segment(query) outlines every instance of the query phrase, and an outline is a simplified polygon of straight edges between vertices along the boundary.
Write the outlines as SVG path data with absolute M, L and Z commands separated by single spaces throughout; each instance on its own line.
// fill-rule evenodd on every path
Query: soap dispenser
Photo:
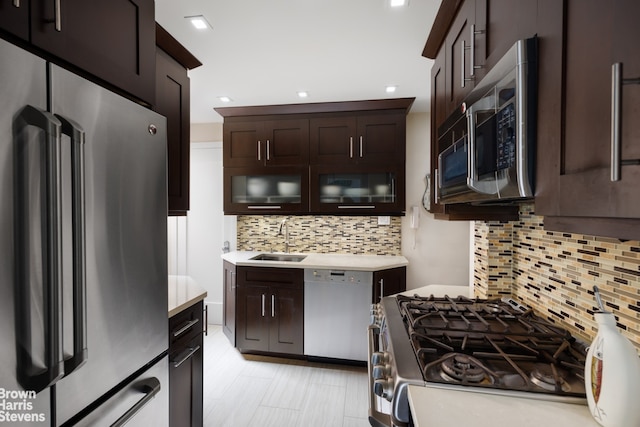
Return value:
M 594 291 L 600 311 L 593 314 L 598 325 L 598 331 L 596 336 L 588 350 L 585 365 L 585 381 L 587 400 L 590 412 L 593 417 L 600 425 L 607 427 L 640 426 L 640 405 L 638 401 L 640 394 L 640 359 L 634 346 L 617 329 L 615 316 L 610 312 L 605 311 L 600 296 L 598 288 L 594 285 Z

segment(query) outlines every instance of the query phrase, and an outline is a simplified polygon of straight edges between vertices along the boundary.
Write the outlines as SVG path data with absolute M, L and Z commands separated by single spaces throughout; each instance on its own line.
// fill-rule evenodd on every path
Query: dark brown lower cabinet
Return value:
M 381 297 L 405 291 L 406 289 L 406 267 L 398 267 L 391 269 L 378 271 L 374 272 L 373 281 L 374 279 L 373 288 L 373 303 L 376 303 L 380 301 Z
M 202 427 L 203 422 L 203 303 L 202 301 L 169 318 L 169 397 L 170 401 L 169 405 L 170 427 Z
M 303 269 L 237 267 L 236 307 L 236 347 L 242 351 L 255 351 L 299 355 L 303 355 L 304 287 Z

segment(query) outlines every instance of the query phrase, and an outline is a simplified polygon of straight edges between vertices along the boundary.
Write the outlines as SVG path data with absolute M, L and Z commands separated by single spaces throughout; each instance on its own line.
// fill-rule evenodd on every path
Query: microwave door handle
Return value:
M 468 139 L 467 154 L 467 163 L 468 167 L 467 174 L 467 184 L 469 188 L 475 188 L 475 184 L 477 177 L 476 173 L 475 156 L 475 143 L 476 145 L 475 136 L 475 117 L 473 113 L 473 109 L 469 109 L 466 114 L 467 114 Z
M 86 287 L 86 257 L 85 200 L 85 162 L 84 158 L 85 140 L 85 132 L 78 123 L 56 114 L 62 125 L 62 134 L 69 136 L 71 143 L 72 174 L 71 178 L 72 210 L 72 237 L 73 280 L 72 285 L 73 289 L 72 306 L 73 350 L 71 355 L 65 359 L 65 375 L 69 374 L 86 362 L 88 353 L 87 346 Z
M 62 270 L 62 244 L 60 154 L 61 135 L 60 130 L 61 124 L 53 115 L 27 104 L 17 115 L 14 124 L 14 142 L 17 154 L 15 162 L 17 211 L 15 218 L 16 237 L 15 241 L 17 262 L 15 283 L 17 312 L 16 327 L 16 343 L 18 348 L 17 367 L 18 381 L 24 389 L 39 392 L 59 380 L 64 374 L 61 321 L 62 303 L 61 292 Z M 30 220 L 32 199 L 29 174 L 34 172 L 42 174 L 35 178 L 43 183 L 41 190 L 44 197 L 36 195 L 41 198 L 42 246 L 39 252 L 42 257 L 42 299 L 44 314 L 43 348 L 44 354 L 42 361 L 35 365 L 32 344 L 32 298 L 29 280 L 33 267 L 29 263 L 27 251 L 31 248 L 27 246 L 31 227 Z M 43 137 L 39 147 L 43 161 L 40 171 L 35 171 L 29 167 L 29 154 L 26 145 L 29 141 L 21 136 L 29 126 L 41 129 Z

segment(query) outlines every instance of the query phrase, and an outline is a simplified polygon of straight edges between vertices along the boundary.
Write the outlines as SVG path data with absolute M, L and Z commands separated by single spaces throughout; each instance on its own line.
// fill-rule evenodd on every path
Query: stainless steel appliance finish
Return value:
M 1 40 L 0 40 L 0 91 L 4 103 L 0 115 L 0 160 L 1 164 L 0 259 L 0 334 L 3 344 L 0 353 L 0 385 L 6 390 L 35 392 L 33 409 L 12 411 L 13 415 L 33 413 L 45 419 L 21 425 L 59 425 L 80 420 L 114 403 L 106 398 L 128 387 L 134 376 L 145 376 L 145 370 L 162 361 L 167 351 L 166 131 L 165 118 Z M 166 391 L 168 369 L 158 369 L 153 375 L 160 388 L 146 410 L 164 415 L 155 426 L 168 423 Z M 142 418 L 133 417 L 127 425 L 146 425 Z
M 367 358 L 367 341 L 366 332 L 370 317 L 370 306 L 372 299 L 372 289 L 373 273 L 364 271 L 324 270 L 320 269 L 304 269 L 304 355 L 340 359 L 366 362 Z
M 369 338 L 370 358 L 369 366 L 370 382 L 370 421 L 373 426 L 405 426 L 410 421 L 406 386 L 410 384 L 495 394 L 525 396 L 529 398 L 569 403 L 586 404 L 583 374 L 586 348 L 563 329 L 551 324 L 513 301 L 458 298 L 410 297 L 400 295 L 383 299 L 380 305 L 375 307 Z M 390 408 L 386 411 L 380 409 L 380 399 L 390 401 Z
M 536 128 L 537 39 L 519 40 L 478 84 L 460 107 L 438 130 L 438 142 L 441 147 L 438 160 L 438 194 L 440 203 L 485 202 L 533 198 L 534 167 Z

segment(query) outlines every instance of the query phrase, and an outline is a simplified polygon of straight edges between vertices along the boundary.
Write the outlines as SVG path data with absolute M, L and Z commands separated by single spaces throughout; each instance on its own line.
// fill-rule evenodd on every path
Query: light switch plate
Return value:
M 390 216 L 378 216 L 378 225 L 390 225 Z

